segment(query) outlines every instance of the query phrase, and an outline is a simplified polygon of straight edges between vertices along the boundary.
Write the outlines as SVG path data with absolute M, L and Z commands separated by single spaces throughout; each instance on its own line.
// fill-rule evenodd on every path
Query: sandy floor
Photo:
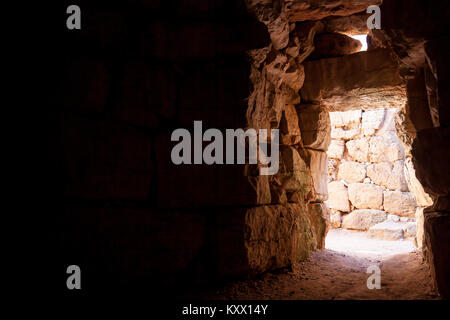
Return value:
M 416 250 L 412 240 L 408 240 L 392 241 L 376 239 L 366 237 L 366 232 L 360 232 L 343 229 L 333 229 L 328 232 L 325 245 L 326 249 L 347 254 L 356 257 L 378 259 L 385 259 L 393 255 L 409 253 Z
M 313 253 L 308 260 L 300 263 L 291 270 L 281 270 L 275 273 L 267 273 L 259 279 L 243 281 L 230 284 L 221 290 L 208 296 L 209 299 L 439 299 L 437 293 L 433 290 L 428 267 L 423 261 L 422 255 L 409 240 L 397 241 L 389 241 L 370 239 L 366 238 L 364 233 L 342 230 L 331 230 L 326 240 L 326 249 Z M 367 268 L 372 265 L 377 265 L 381 270 L 381 289 L 367 289 L 367 279 L 371 274 L 367 274 Z

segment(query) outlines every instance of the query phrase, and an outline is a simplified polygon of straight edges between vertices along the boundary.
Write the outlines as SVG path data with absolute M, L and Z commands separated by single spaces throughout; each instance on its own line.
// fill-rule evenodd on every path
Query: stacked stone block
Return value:
M 357 230 L 369 230 L 373 226 L 385 221 L 414 222 L 416 209 L 418 205 L 413 193 L 411 193 L 404 173 L 407 168 L 405 162 L 409 161 L 396 134 L 394 120 L 398 109 L 353 110 L 344 112 L 330 112 L 331 128 L 331 142 L 328 151 L 328 180 L 329 198 L 326 203 L 330 209 L 331 226 L 335 228 L 343 228 Z M 397 234 L 399 239 L 413 234 L 402 231 L 408 226 L 405 223 Z

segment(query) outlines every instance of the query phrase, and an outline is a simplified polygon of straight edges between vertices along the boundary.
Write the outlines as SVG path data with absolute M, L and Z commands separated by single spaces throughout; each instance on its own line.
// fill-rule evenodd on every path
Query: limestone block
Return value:
M 355 210 L 350 213 L 343 218 L 343 222 L 342 226 L 346 229 L 359 230 L 368 230 L 372 226 L 376 224 L 386 220 L 386 212 L 380 210 L 363 209 L 359 210 Z
M 416 243 L 418 248 L 422 248 L 424 244 L 424 208 L 418 207 L 416 210 L 415 214 L 416 226 Z
M 247 250 L 247 262 L 250 270 L 256 273 L 287 266 L 296 261 L 304 259 L 309 255 L 311 251 L 317 248 L 317 240 L 325 235 L 324 228 L 324 221 L 313 227 L 311 223 L 311 216 L 306 208 L 299 204 L 289 204 L 287 205 L 281 205 L 261 206 L 239 211 L 243 213 L 245 218 L 244 225 L 239 226 L 245 231 L 243 247 Z M 315 235 L 316 229 L 320 234 Z
M 305 62 L 305 72 L 307 76 L 301 91 L 302 101 L 318 103 L 326 107 L 331 111 L 341 111 L 345 110 L 389 108 L 396 107 L 403 108 L 406 101 L 406 88 L 399 74 L 398 66 L 388 49 L 376 49 L 370 51 L 357 53 L 335 58 L 328 58 Z
M 367 175 L 375 184 L 380 185 L 386 185 L 392 171 L 392 167 L 391 163 L 387 162 L 380 162 L 382 163 L 372 164 L 367 167 Z
M 392 214 L 395 214 L 404 217 L 414 217 L 417 205 L 415 200 L 413 196 L 409 192 L 393 191 L 384 191 L 384 210 Z
M 407 157 L 405 160 L 404 173 L 405 179 L 408 185 L 409 190 L 412 194 L 417 202 L 418 206 L 426 207 L 432 205 L 433 201 L 429 195 L 425 191 L 422 186 L 420 182 L 416 177 L 414 167 L 411 158 Z
M 308 147 L 314 149 L 326 151 L 330 142 L 330 131 L 331 129 L 328 111 L 319 105 L 297 105 L 297 111 L 299 118 L 299 124 L 303 145 L 304 147 Z
M 362 182 L 366 176 L 366 169 L 364 164 L 362 163 L 355 162 L 351 161 L 345 161 L 340 164 L 338 174 L 338 179 L 346 181 L 348 183 Z
M 392 190 L 409 191 L 404 177 L 403 166 L 403 161 L 396 161 L 393 166 L 388 162 L 384 162 L 372 164 L 367 167 L 367 175 L 375 184 L 383 186 Z
M 416 237 L 417 231 L 417 227 L 416 222 L 407 222 L 405 233 L 405 236 L 408 237 Z
M 392 162 L 403 159 L 404 157 L 404 152 L 402 147 L 398 139 L 395 135 L 391 134 L 392 135 L 374 136 L 370 138 L 370 145 L 369 156 L 370 162 L 381 162 L 385 161 Z
M 336 210 L 331 210 L 330 215 L 330 224 L 331 228 L 339 228 L 341 227 L 342 219 L 341 212 Z
M 329 208 L 345 212 L 350 212 L 350 205 L 349 200 L 348 191 L 344 184 L 340 181 L 333 181 L 328 184 L 328 199 L 326 203 Z
M 331 127 L 331 138 L 334 139 L 339 139 L 348 140 L 353 139 L 359 135 L 361 130 L 359 129 L 361 128 L 355 128 L 349 129 L 337 128 L 333 127 L 332 129 Z
M 334 159 L 329 159 L 328 162 L 328 182 L 330 182 L 336 180 L 337 176 L 337 161 Z
M 299 151 L 302 158 L 303 158 L 309 169 L 313 182 L 314 189 L 313 202 L 322 202 L 328 199 L 328 188 L 327 184 L 328 170 L 328 160 L 326 152 L 316 150 L 308 149 L 303 149 Z
M 338 159 L 342 159 L 344 155 L 345 146 L 344 141 L 340 140 L 336 140 L 332 139 L 328 148 L 327 153 L 328 157 L 331 158 Z
M 381 209 L 383 204 L 383 192 L 381 187 L 372 184 L 356 183 L 350 183 L 348 189 L 349 195 L 349 199 L 354 206 L 359 209 Z
M 362 45 L 361 42 L 346 35 L 339 33 L 325 33 L 315 36 L 314 43 L 315 49 L 311 56 L 313 59 L 317 59 L 329 57 L 334 57 L 346 55 L 354 53 L 359 52 Z
M 362 112 L 361 110 L 349 110 L 351 111 L 337 112 L 329 112 L 330 120 L 332 126 L 337 128 L 347 126 L 351 124 L 358 124 L 361 122 Z
M 327 206 L 323 203 L 311 203 L 307 205 L 308 209 L 307 211 L 309 220 L 313 233 L 316 243 L 316 249 L 323 249 L 325 246 L 325 240 L 330 224 L 330 219 L 328 210 Z
M 395 190 L 405 191 L 409 191 L 406 181 L 404 173 L 404 161 L 402 160 L 398 160 L 400 161 L 395 161 L 394 164 L 391 175 L 388 181 L 388 188 Z
M 362 130 L 364 134 L 365 135 L 373 135 L 377 129 L 379 129 L 381 125 L 383 122 L 385 115 L 385 109 L 374 109 L 376 110 L 371 110 L 365 111 L 362 115 Z
M 296 149 L 292 147 L 282 145 L 280 148 L 280 154 L 279 169 L 276 175 L 272 176 L 268 176 L 272 186 L 276 181 L 282 190 L 293 192 L 300 189 L 307 193 L 312 191 L 312 182 L 307 164 Z
M 395 120 L 397 115 L 399 111 L 399 109 L 395 108 L 387 108 L 389 109 L 384 109 L 385 111 L 384 119 L 381 124 L 381 125 L 377 131 L 376 130 L 376 135 L 383 135 L 387 133 L 390 134 L 396 134 Z
M 400 221 L 400 217 L 396 215 L 390 214 L 388 214 L 388 220 L 395 221 L 393 222 L 398 222 Z
M 367 236 L 371 238 L 376 238 L 384 240 L 399 240 L 404 239 L 405 231 L 407 227 L 406 223 L 399 222 L 395 222 L 391 220 L 387 220 L 369 228 L 368 233 L 367 231 Z
M 282 145 L 280 148 L 280 164 L 278 174 L 268 177 L 271 189 L 272 198 L 275 194 L 277 198 L 282 199 L 285 197 L 284 192 L 290 193 L 290 196 L 295 196 L 289 201 L 307 201 L 322 202 L 326 200 L 328 196 L 327 186 L 328 166 L 327 156 L 325 152 L 308 149 L 302 149 L 298 150 L 292 147 Z M 271 203 L 278 203 L 273 201 Z
M 299 118 L 295 106 L 291 104 L 287 104 L 284 108 L 280 122 L 280 126 L 281 140 L 282 144 L 291 145 L 299 143 L 301 140 L 301 136 L 299 124 Z
M 358 139 L 356 140 L 351 140 L 346 143 L 346 145 L 348 152 L 349 156 L 353 161 L 366 162 L 368 161 L 369 149 L 369 144 L 367 140 L 365 139 Z

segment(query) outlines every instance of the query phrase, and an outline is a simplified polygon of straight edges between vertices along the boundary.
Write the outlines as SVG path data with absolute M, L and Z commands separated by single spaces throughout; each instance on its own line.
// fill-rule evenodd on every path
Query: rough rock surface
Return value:
M 383 205 L 383 192 L 381 187 L 374 185 L 370 184 L 358 183 L 353 183 L 348 186 L 349 200 L 351 201 L 352 205 L 359 209 L 381 209 Z
M 303 146 L 306 147 L 319 150 L 326 151 L 330 143 L 330 125 L 329 114 L 323 107 L 316 105 L 298 105 L 299 123 Z
M 339 33 L 326 33 L 324 34 L 320 34 L 315 37 L 314 43 L 315 49 L 309 58 L 314 59 L 318 59 L 332 57 L 336 57 L 355 53 L 360 51 L 361 46 L 362 46 L 361 42 L 346 35 Z
M 325 18 L 329 16 L 346 16 L 363 11 L 369 6 L 374 4 L 377 5 L 381 4 L 380 0 L 369 1 L 365 0 L 355 1 L 346 1 L 340 0 L 322 1 L 289 0 L 285 2 L 285 8 L 289 15 L 289 21 L 295 21 L 316 20 Z
M 389 213 L 398 215 L 404 217 L 414 217 L 417 205 L 415 200 L 413 196 L 409 192 L 393 191 L 384 191 L 384 209 Z
M 426 209 L 424 213 L 424 221 L 426 256 L 429 264 L 432 266 L 431 271 L 433 279 L 440 293 L 444 297 L 450 297 L 450 233 L 447 231 L 450 230 L 450 212 L 448 211 L 437 212 Z
M 382 49 L 362 52 L 342 57 L 323 59 L 305 62 L 305 71 L 306 75 L 304 84 L 301 90 L 302 99 L 307 102 L 319 103 L 332 111 L 342 111 L 354 109 L 402 108 L 406 101 L 406 89 L 399 75 L 397 65 L 390 55 L 389 51 Z
M 384 186 L 389 189 L 393 190 L 408 191 L 408 188 L 404 176 L 403 166 L 403 161 L 396 161 L 393 167 L 390 162 L 383 162 L 372 164 L 367 167 L 367 175 L 375 184 Z
M 340 164 L 338 174 L 338 180 L 343 180 L 348 183 L 351 183 L 362 182 L 366 176 L 366 169 L 364 164 L 356 162 L 349 161 L 345 161 Z
M 347 16 L 332 16 L 327 18 L 323 20 L 325 25 L 325 32 L 337 32 L 346 34 L 351 35 L 355 35 L 368 34 L 369 30 L 367 26 L 367 21 L 370 15 L 364 11 L 360 13 Z
M 369 158 L 370 162 L 380 162 L 387 161 L 392 162 L 398 160 L 404 159 L 404 152 L 399 142 L 397 137 L 393 135 L 384 135 L 382 136 L 375 136 L 371 137 L 370 142 Z
M 384 240 L 399 240 L 404 238 L 405 233 L 409 223 L 395 222 L 390 220 L 386 220 L 369 228 L 367 236 L 373 238 L 378 238 Z
M 315 240 L 315 249 L 321 249 L 325 248 L 325 238 L 327 234 L 330 224 L 330 217 L 329 212 L 327 206 L 323 203 L 309 203 L 308 206 L 308 215 L 309 221 L 313 231 L 313 235 Z
M 298 204 L 289 204 L 286 206 L 279 205 L 271 206 L 262 206 L 247 210 L 245 213 L 245 247 L 247 251 L 246 255 L 248 260 L 248 265 L 251 272 L 260 272 L 266 270 L 284 266 L 289 264 L 293 261 L 301 260 L 308 256 L 311 251 L 320 246 L 327 222 L 322 216 L 323 212 L 320 210 L 309 210 L 307 214 Z M 314 219 L 314 227 L 310 228 L 310 220 Z M 318 234 L 314 235 L 317 230 Z
M 345 216 L 344 216 L 342 225 L 344 229 L 361 230 L 368 230 L 372 226 L 386 220 L 387 217 L 386 212 L 380 210 L 362 209 L 360 210 L 355 210 Z
M 423 248 L 424 244 L 424 208 L 418 207 L 416 210 L 415 214 L 416 228 L 416 243 L 418 248 Z
M 352 139 L 356 137 L 360 134 L 360 128 L 342 129 L 344 128 L 334 128 L 334 126 L 331 130 L 331 138 L 336 139 L 348 140 Z
M 408 185 L 409 190 L 412 194 L 417 202 L 418 206 L 425 207 L 430 206 L 434 203 L 431 198 L 424 190 L 421 184 L 416 177 L 414 167 L 411 158 L 407 157 L 405 161 L 404 174 L 406 180 Z
M 346 146 L 348 151 L 349 156 L 352 160 L 360 162 L 367 162 L 369 159 L 369 144 L 367 140 L 365 139 L 355 139 L 357 140 L 353 140 L 346 142 Z
M 329 112 L 330 118 L 330 122 L 333 127 L 342 127 L 347 126 L 353 124 L 359 124 L 361 120 L 362 115 L 362 111 L 360 110 L 349 110 L 351 111 L 337 112 Z
M 307 165 L 310 170 L 310 172 L 313 183 L 314 194 L 312 200 L 314 202 L 322 202 L 328 199 L 328 186 L 327 182 L 328 168 L 327 154 L 325 152 L 309 149 L 304 149 L 299 151 L 303 159 L 305 159 Z
M 328 184 L 328 199 L 326 203 L 329 208 L 345 212 L 350 212 L 350 205 L 349 200 L 348 191 L 344 184 L 340 181 L 334 181 Z
M 340 140 L 331 140 L 330 144 L 327 151 L 327 154 L 329 158 L 342 159 L 344 155 L 345 146 L 344 141 Z
M 299 116 L 296 109 L 294 105 L 288 103 L 283 109 L 279 127 L 280 131 L 280 136 L 281 134 L 280 140 L 282 144 L 291 145 L 299 144 L 301 140 L 301 136 L 299 124 Z
M 365 136 L 366 135 L 373 135 L 377 129 L 379 129 L 384 119 L 386 111 L 386 109 L 378 109 L 376 110 L 368 110 L 363 114 L 362 121 L 362 130 Z
M 342 223 L 342 218 L 341 213 L 337 210 L 330 209 L 330 227 L 333 228 L 340 228 Z
M 450 193 L 450 170 L 443 169 L 442 164 L 446 163 L 450 163 L 450 153 L 448 147 L 448 141 L 450 141 L 450 127 L 445 128 L 436 128 L 419 131 L 413 144 L 412 154 L 413 158 L 412 158 L 416 174 L 424 189 L 430 196 L 438 197 L 441 196 L 448 196 Z

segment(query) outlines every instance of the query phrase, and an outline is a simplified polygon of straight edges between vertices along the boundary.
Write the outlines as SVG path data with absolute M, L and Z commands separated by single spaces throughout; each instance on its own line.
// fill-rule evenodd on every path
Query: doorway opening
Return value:
M 432 204 L 432 200 L 424 191 L 416 177 L 410 153 L 402 145 L 396 131 L 396 119 L 400 110 L 396 107 L 370 110 L 353 110 L 341 112 L 330 112 L 331 140 L 327 153 L 328 157 L 328 191 L 329 197 L 326 203 L 330 211 L 330 230 L 327 235 L 326 242 L 327 249 L 363 256 L 382 257 L 414 251 L 422 246 L 423 238 L 423 209 Z

